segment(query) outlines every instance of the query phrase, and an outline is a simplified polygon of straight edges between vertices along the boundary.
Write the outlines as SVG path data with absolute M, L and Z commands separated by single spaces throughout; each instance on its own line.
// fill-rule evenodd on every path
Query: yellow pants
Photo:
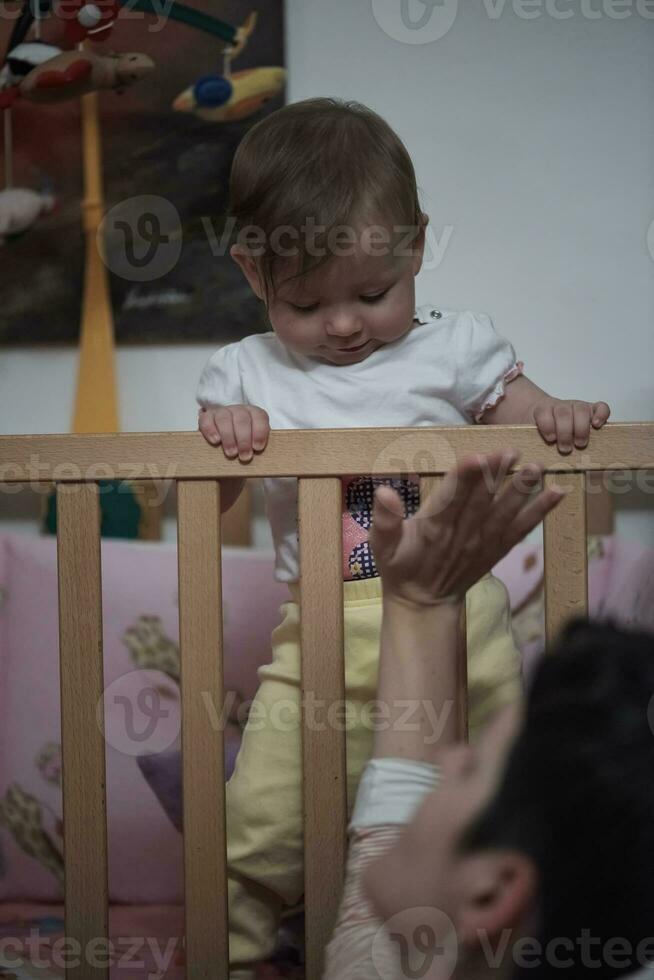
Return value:
M 229 895 L 230 978 L 241 980 L 253 977 L 255 964 L 269 955 L 273 949 L 282 906 L 296 904 L 303 892 L 302 776 L 300 714 L 300 631 L 298 602 L 290 601 L 282 605 L 283 620 L 272 633 L 273 662 L 259 669 L 260 686 L 253 703 L 233 775 L 227 785 L 227 852 Z M 508 598 L 503 584 L 488 574 L 467 594 L 468 694 L 470 740 L 474 739 L 489 717 L 500 707 L 520 696 L 521 689 L 520 659 L 511 632 Z M 376 698 L 382 604 L 379 578 L 344 582 L 344 638 L 346 695 L 355 710 Z M 348 805 L 352 809 L 361 772 L 372 751 L 373 725 L 348 726 L 346 732 Z

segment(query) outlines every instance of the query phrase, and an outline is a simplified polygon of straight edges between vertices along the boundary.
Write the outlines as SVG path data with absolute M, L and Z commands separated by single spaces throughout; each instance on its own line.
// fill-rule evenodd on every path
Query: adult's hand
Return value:
M 378 487 L 375 496 L 372 527 L 369 539 L 382 579 L 384 594 L 421 606 L 440 604 L 445 600 L 460 601 L 468 590 L 537 525 L 562 499 L 564 492 L 558 488 L 537 489 L 543 473 L 543 465 L 532 463 L 524 465 L 502 486 L 503 479 L 521 455 L 516 451 L 508 450 L 464 459 L 447 474 L 412 517 L 404 521 L 402 503 L 398 494 L 389 487 Z

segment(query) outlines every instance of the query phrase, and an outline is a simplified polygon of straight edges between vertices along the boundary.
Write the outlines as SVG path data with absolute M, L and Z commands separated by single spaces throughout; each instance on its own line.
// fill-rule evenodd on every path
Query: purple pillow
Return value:
M 178 748 L 156 753 L 146 753 L 135 758 L 146 781 L 173 825 L 181 834 L 183 830 L 182 770 L 181 752 Z M 232 773 L 240 745 L 240 732 L 236 726 L 229 725 L 225 733 L 225 773 L 227 781 Z

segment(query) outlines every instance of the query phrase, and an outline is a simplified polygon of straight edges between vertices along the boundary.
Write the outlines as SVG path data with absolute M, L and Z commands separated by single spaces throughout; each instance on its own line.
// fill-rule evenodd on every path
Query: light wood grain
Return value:
M 250 480 L 246 482 L 237 500 L 227 512 L 222 515 L 222 540 L 224 545 L 246 547 L 251 545 L 252 496 Z
M 185 877 L 186 973 L 188 980 L 215 980 L 228 975 L 228 920 L 225 827 L 224 729 L 214 721 L 223 716 L 224 693 L 223 668 L 220 513 L 220 488 L 217 481 L 180 481 L 178 488 L 179 611 L 182 723 L 184 854 Z
M 588 473 L 586 481 L 586 488 L 587 498 L 586 502 L 587 520 L 588 535 L 609 535 L 614 533 L 614 517 L 612 496 L 609 490 L 607 477 L 611 474 L 599 471 Z
M 108 936 L 108 887 L 103 672 L 101 571 L 99 498 L 95 484 L 58 486 L 57 497 L 61 719 L 63 822 L 65 868 L 65 935 L 79 942 L 81 953 L 66 970 L 67 980 L 98 980 L 109 977 L 109 967 L 97 965 L 106 956 L 84 956 L 84 950 Z
M 566 490 L 566 495 L 554 510 L 545 518 L 543 536 L 544 545 L 546 642 L 550 645 L 567 621 L 575 615 L 587 615 L 588 602 L 587 571 L 586 486 L 584 474 L 546 474 L 545 479 L 546 485 L 556 484 Z
M 323 951 L 333 929 L 342 891 L 346 849 L 347 795 L 345 733 L 341 722 L 330 723 L 329 706 L 336 702 L 344 705 L 342 541 L 341 534 L 342 507 L 341 482 L 337 479 L 300 479 L 299 484 L 299 515 L 302 671 L 304 830 L 304 840 L 307 977 L 322 977 Z M 311 707 L 317 699 L 318 711 Z
M 263 477 L 291 476 L 380 475 L 406 469 L 406 465 L 392 466 L 393 460 L 413 460 L 416 474 L 447 472 L 457 460 L 471 453 L 486 453 L 512 446 L 522 452 L 522 461 L 541 460 L 547 472 L 580 472 L 588 470 L 635 469 L 654 469 L 654 423 L 615 423 L 591 434 L 590 447 L 561 457 L 556 448 L 545 444 L 534 426 L 472 426 L 400 429 L 367 429 L 273 430 L 266 450 L 246 464 L 227 459 L 206 443 L 200 432 L 100 435 L 0 436 L 0 483 L 61 481 L 77 482 L 103 478 L 138 479 L 212 479 L 232 476 Z

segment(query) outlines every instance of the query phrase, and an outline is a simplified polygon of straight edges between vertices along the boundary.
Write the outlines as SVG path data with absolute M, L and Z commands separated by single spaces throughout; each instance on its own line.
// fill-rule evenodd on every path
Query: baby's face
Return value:
M 267 309 L 272 327 L 282 343 L 292 351 L 324 360 L 337 365 L 346 365 L 362 361 L 378 348 L 399 339 L 412 328 L 415 305 L 415 279 L 422 261 L 422 248 L 417 248 L 413 255 L 376 255 L 357 246 L 351 254 L 332 258 L 318 269 L 300 279 L 289 282 L 281 281 Z M 261 299 L 262 291 L 243 268 L 252 286 Z

